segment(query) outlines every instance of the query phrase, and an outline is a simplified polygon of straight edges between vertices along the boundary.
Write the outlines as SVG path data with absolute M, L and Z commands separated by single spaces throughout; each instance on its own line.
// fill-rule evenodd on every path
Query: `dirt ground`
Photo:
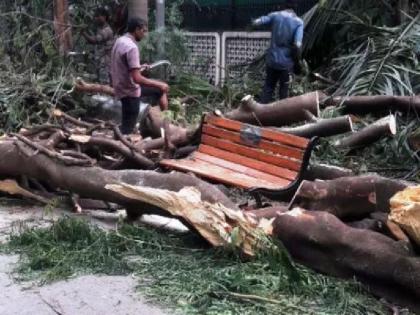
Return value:
M 5 315 L 17 314 L 22 315 L 28 314 L 33 315 L 67 314 L 90 315 L 98 314 L 129 315 L 133 314 L 140 315 L 163 315 L 173 313 L 148 303 L 135 289 L 141 280 L 131 276 L 96 276 L 90 275 L 77 277 L 66 281 L 62 281 L 40 287 L 32 283 L 22 283 L 13 278 L 13 270 L 16 265 L 18 257 L 0 254 L 0 261 L 0 310 L 0 314 Z M 23 221 L 36 225 L 46 225 L 65 213 L 63 211 L 57 211 L 53 213 L 47 213 L 41 208 L 28 207 L 21 204 L 12 204 L 0 202 L 0 241 L 5 242 L 11 229 L 15 227 Z M 105 227 L 110 227 L 114 224 L 112 218 L 108 222 L 98 221 L 99 224 Z M 166 221 L 161 224 L 171 224 Z M 91 220 L 97 220 L 87 216 Z M 148 219 L 153 221 L 153 217 Z

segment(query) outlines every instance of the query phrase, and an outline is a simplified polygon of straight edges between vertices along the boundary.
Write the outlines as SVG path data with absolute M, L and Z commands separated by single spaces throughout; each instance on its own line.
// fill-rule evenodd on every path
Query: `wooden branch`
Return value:
M 92 164 L 92 160 L 80 159 L 64 156 L 54 151 L 48 149 L 36 143 L 21 135 L 17 134 L 13 134 L 14 138 L 15 137 L 20 141 L 31 147 L 37 151 L 42 153 L 63 163 L 66 165 L 73 166 L 91 166 Z
M 118 125 L 112 124 L 111 125 L 114 132 L 115 137 L 120 141 L 126 146 L 135 152 L 139 152 L 139 149 L 133 144 L 129 141 L 127 139 L 121 132 Z
M 114 90 L 111 86 L 105 85 L 88 83 L 84 81 L 80 78 L 75 79 L 75 91 L 89 93 L 96 93 L 103 94 L 111 96 L 114 96 Z
M 397 127 L 396 120 L 394 114 L 389 116 L 381 119 L 357 132 L 349 136 L 342 139 L 336 141 L 334 145 L 338 148 L 357 148 L 366 146 L 375 142 L 381 138 L 387 136 L 394 136 L 397 132 Z
M 151 169 L 155 168 L 155 163 L 142 155 L 136 151 L 131 150 L 129 147 L 125 146 L 122 142 L 102 137 L 94 136 L 76 135 L 72 135 L 68 140 L 81 144 L 96 145 L 101 147 L 106 148 L 119 153 L 125 157 L 133 161 L 140 167 L 147 169 Z
M 318 91 L 282 100 L 269 104 L 260 104 L 254 101 L 252 97 L 248 95 L 243 99 L 239 108 L 225 114 L 226 118 L 256 125 L 271 126 L 278 127 L 298 122 L 305 121 L 308 117 L 304 110 L 311 112 L 314 116 L 319 116 L 319 104 L 326 96 L 321 92 Z
M 343 117 L 339 117 L 328 119 L 317 119 L 315 122 L 296 127 L 282 128 L 279 129 L 280 131 L 307 138 L 311 138 L 315 136 L 322 137 L 327 137 L 343 133 L 353 132 L 353 127 L 351 119 L 348 115 Z
M 407 113 L 413 112 L 420 114 L 420 96 L 392 96 L 379 95 L 375 96 L 361 96 L 339 97 L 332 98 L 326 101 L 326 105 L 333 106 L 342 106 L 344 112 L 354 114 L 361 114 L 390 111 L 399 111 Z
M 21 129 L 19 132 L 19 134 L 24 135 L 22 136 L 30 137 L 35 135 L 44 131 L 54 132 L 58 130 L 61 130 L 61 127 L 59 125 L 51 124 L 42 124 L 44 125 L 34 126 L 29 129 Z
M 16 181 L 8 179 L 9 180 L 1 180 L 0 183 L 0 191 L 5 192 L 12 195 L 18 195 L 31 199 L 35 200 L 43 204 L 48 204 L 48 200 L 29 191 L 20 187 Z
M 318 179 L 325 180 L 329 180 L 344 177 L 354 176 L 356 174 L 352 170 L 340 167 L 324 164 L 311 164 L 307 170 L 304 176 L 306 180 L 314 180 Z
M 52 150 L 61 142 L 67 138 L 62 130 L 57 130 L 47 139 L 39 142 L 39 144 L 45 147 L 50 150 Z
M 236 209 L 236 205 L 216 187 L 190 175 L 174 172 L 167 174 L 163 174 L 155 172 L 135 170 L 110 171 L 95 167 L 66 166 L 43 154 L 34 155 L 32 147 L 12 138 L 1 138 L 0 143 L 0 177 L 18 177 L 23 175 L 47 183 L 52 187 L 70 191 L 77 194 L 82 198 L 96 199 L 111 202 L 124 206 L 133 205 L 132 209 L 139 215 L 145 213 L 169 216 L 168 212 L 148 204 L 129 199 L 105 189 L 105 185 L 125 183 L 135 185 L 141 185 L 145 187 L 158 187 L 165 190 L 178 191 L 187 186 L 193 186 L 201 192 L 202 200 L 211 203 L 219 202 L 228 208 Z
M 79 126 L 85 128 L 92 128 L 94 125 L 90 123 L 77 119 L 65 113 L 58 109 L 56 109 L 51 113 L 56 117 L 61 118 L 77 126 Z

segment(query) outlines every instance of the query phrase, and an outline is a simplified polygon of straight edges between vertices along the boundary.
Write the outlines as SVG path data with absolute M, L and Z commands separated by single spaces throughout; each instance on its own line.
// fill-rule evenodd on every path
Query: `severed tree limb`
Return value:
M 347 278 L 356 278 L 366 286 L 377 296 L 385 297 L 395 303 L 410 306 L 414 312 L 420 312 L 420 306 L 418 302 L 420 297 L 420 258 L 412 256 L 409 251 L 404 248 L 397 242 L 377 232 L 352 228 L 346 225 L 333 215 L 327 212 L 311 211 L 296 208 L 289 212 L 279 214 L 274 221 L 273 235 L 281 241 L 295 259 L 306 266 L 329 275 Z
M 61 130 L 61 126 L 52 124 L 42 124 L 44 125 L 34 126 L 29 129 L 23 129 L 23 128 L 19 131 L 19 135 L 20 134 L 27 137 L 33 136 L 44 131 L 55 132 L 53 131 Z
M 140 167 L 147 169 L 151 169 L 155 168 L 155 163 L 142 155 L 136 151 L 132 150 L 126 146 L 122 142 L 107 138 L 103 137 L 96 136 L 72 135 L 69 140 L 79 144 L 99 146 L 105 148 L 107 148 L 111 150 L 119 153 L 125 157 L 133 161 Z
M 345 113 L 360 114 L 364 114 L 368 113 L 390 111 L 388 110 L 406 112 L 406 113 L 413 112 L 420 114 L 420 96 L 393 96 L 377 95 L 375 96 L 361 96 L 337 97 L 326 100 L 326 105 L 333 106 L 342 106 Z
M 326 164 L 318 164 L 312 163 L 310 165 L 305 173 L 304 178 L 312 181 L 317 179 L 324 180 L 329 180 L 344 177 L 354 176 L 356 174 L 352 170 L 345 168 L 340 167 Z
M 167 174 L 161 174 L 157 172 L 134 170 L 110 171 L 95 167 L 66 166 L 43 154 L 34 155 L 34 149 L 20 142 L 16 145 L 16 141 L 11 138 L 2 138 L 0 142 L 0 176 L 9 177 L 16 177 L 24 175 L 42 182 L 46 182 L 52 187 L 70 191 L 77 194 L 82 198 L 87 198 L 107 201 L 118 204 L 124 207 L 131 206 L 138 215 L 146 213 L 168 216 L 166 211 L 145 203 L 129 199 L 105 189 L 105 185 L 125 183 L 135 185 L 141 185 L 145 187 L 152 187 L 174 191 L 178 191 L 186 186 L 193 186 L 201 192 L 202 199 L 211 203 L 219 202 L 229 208 L 236 209 L 235 204 L 217 188 L 193 176 L 181 173 L 174 172 Z
M 89 93 L 96 93 L 103 94 L 111 96 L 114 96 L 114 90 L 111 86 L 98 84 L 87 83 L 83 80 L 81 78 L 77 78 L 75 81 L 75 91 Z
M 0 191 L 5 192 L 12 195 L 18 195 L 31 199 L 35 200 L 43 204 L 48 204 L 48 200 L 29 191 L 20 187 L 16 181 L 14 180 L 6 179 L 8 180 L 1 180 L 0 183 Z
M 119 128 L 120 127 L 115 124 L 111 124 L 112 128 L 114 132 L 115 137 L 120 141 L 126 146 L 135 152 L 139 152 L 138 148 L 133 144 L 129 141 L 127 139 L 121 132 Z
M 66 165 L 68 165 L 87 166 L 92 165 L 93 160 L 91 159 L 84 159 L 76 158 L 65 156 L 54 151 L 48 149 L 39 144 L 32 141 L 25 137 L 18 134 L 13 134 L 14 138 L 15 137 L 20 141 L 42 153 L 63 163 Z
M 94 125 L 90 123 L 80 120 L 69 115 L 65 113 L 58 109 L 55 109 L 52 114 L 56 117 L 59 118 L 61 118 L 77 126 L 85 128 L 90 128 L 94 127 Z
M 327 137 L 343 133 L 349 132 L 353 132 L 353 127 L 351 119 L 348 115 L 343 117 L 339 117 L 327 119 L 318 119 L 311 123 L 296 127 L 279 128 L 279 131 L 292 134 L 298 136 L 307 138 L 311 138 L 315 136 L 322 137 Z
M 312 182 L 304 180 L 299 187 L 290 205 L 292 208 L 298 206 L 310 210 L 325 211 L 333 214 L 341 219 L 354 219 L 363 218 L 374 212 L 389 212 L 390 208 L 389 201 L 391 197 L 411 184 L 403 181 L 394 180 L 374 175 L 367 175 L 369 176 L 346 177 L 325 181 L 318 181 Z
M 205 239 L 211 244 L 216 247 L 232 245 L 241 248 L 244 254 L 253 256 L 260 245 L 260 237 L 259 233 L 270 234 L 271 230 L 271 224 L 266 224 L 267 222 L 262 220 L 260 225 L 256 221 L 239 210 L 230 209 L 218 203 L 212 204 L 202 200 L 200 192 L 196 189 L 192 187 L 184 188 L 178 192 L 173 192 L 165 190 L 146 187 L 135 186 L 124 184 L 106 185 L 106 188 L 118 193 L 128 198 L 144 202 L 166 210 L 175 217 L 182 218 L 200 234 Z M 264 230 L 265 226 L 269 230 Z M 236 232 L 235 236 L 231 235 Z
M 319 103 L 327 96 L 321 92 L 316 91 L 311 93 L 278 101 L 270 104 L 262 104 L 258 103 L 249 95 L 243 98 L 240 106 L 236 109 L 225 114 L 226 118 L 243 122 L 257 125 L 278 127 L 298 122 L 305 121 L 307 118 L 305 111 L 310 111 L 314 116 L 319 116 Z
M 391 115 L 381 119 L 357 132 L 349 136 L 342 139 L 336 141 L 334 145 L 338 148 L 352 148 L 350 149 L 366 146 L 375 142 L 381 138 L 387 136 L 394 136 L 397 132 L 397 127 L 395 115 Z
M 66 136 L 62 130 L 57 130 L 47 139 L 39 142 L 39 144 L 50 150 L 54 150 L 55 147 L 61 142 L 66 139 Z

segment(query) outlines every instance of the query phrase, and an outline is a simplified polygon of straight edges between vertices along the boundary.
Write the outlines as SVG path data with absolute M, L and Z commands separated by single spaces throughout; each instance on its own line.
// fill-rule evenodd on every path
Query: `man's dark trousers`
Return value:
M 140 108 L 140 97 L 126 97 L 121 99 L 122 107 L 122 122 L 120 128 L 122 134 L 130 134 L 134 129 L 137 122 L 138 117 Z
M 266 71 L 266 77 L 264 86 L 263 90 L 263 94 L 261 98 L 261 103 L 265 104 L 269 103 L 273 101 L 273 96 L 277 83 L 279 83 L 279 99 L 283 99 L 288 97 L 289 89 L 289 85 L 290 73 L 287 69 L 281 70 L 275 69 L 267 66 Z

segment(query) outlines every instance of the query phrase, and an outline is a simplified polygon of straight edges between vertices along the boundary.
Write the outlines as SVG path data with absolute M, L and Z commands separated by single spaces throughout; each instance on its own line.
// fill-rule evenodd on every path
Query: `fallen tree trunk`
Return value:
M 371 231 L 352 228 L 346 225 L 333 215 L 325 212 L 309 211 L 297 208 L 289 212 L 278 215 L 274 222 L 273 236 L 280 240 L 296 260 L 311 268 L 326 274 L 346 278 L 356 278 L 364 284 L 375 294 L 405 306 L 410 306 L 414 312 L 420 312 L 420 306 L 418 302 L 420 298 L 420 259 L 412 256 L 397 242 L 381 234 Z
M 352 170 L 340 167 L 324 164 L 310 164 L 310 165 L 305 173 L 304 179 L 312 181 L 317 179 L 324 180 L 329 180 L 344 177 L 348 177 L 356 175 Z
M 353 132 L 353 128 L 351 119 L 348 115 L 343 117 L 339 117 L 327 119 L 317 119 L 313 122 L 301 126 L 288 128 L 279 128 L 280 131 L 298 136 L 307 138 L 311 138 L 315 136 L 322 137 L 327 137 L 340 134 L 349 132 Z
M 173 172 L 169 174 L 163 174 L 151 171 L 128 170 L 116 171 L 111 171 L 96 167 L 89 167 L 67 166 L 43 154 L 36 151 L 15 139 L 8 138 L 0 140 L 0 177 L 15 177 L 24 176 L 48 183 L 51 187 L 55 187 L 70 191 L 77 194 L 82 198 L 96 199 L 116 203 L 129 208 L 138 215 L 145 213 L 168 215 L 166 211 L 141 202 L 131 200 L 104 188 L 108 184 L 119 184 L 123 183 L 165 189 L 172 191 L 178 191 L 187 186 L 193 186 L 201 192 L 203 200 L 213 203 L 218 202 L 230 208 L 235 209 L 235 204 L 217 188 L 193 176 L 181 173 Z
M 376 112 L 395 111 L 399 111 L 407 113 L 413 112 L 420 113 L 420 96 L 392 96 L 378 95 L 376 96 L 361 96 L 339 97 L 332 98 L 326 101 L 326 105 L 333 106 L 342 106 L 345 113 L 358 114 L 363 114 Z
M 226 118 L 256 125 L 280 127 L 286 125 L 307 120 L 307 115 L 304 111 L 310 111 L 314 116 L 319 116 L 319 104 L 327 95 L 317 91 L 299 96 L 285 99 L 269 104 L 262 104 L 258 103 L 250 96 L 245 97 L 238 108 L 225 114 Z
M 391 115 L 382 119 L 381 119 L 357 132 L 349 136 L 342 139 L 336 141 L 334 145 L 338 148 L 354 148 L 363 147 L 373 143 L 383 137 L 389 136 L 393 136 L 397 133 L 397 129 L 396 120 L 394 115 Z
M 372 176 L 349 177 L 345 177 L 332 180 L 311 182 L 306 180 L 301 183 L 290 205 L 293 207 L 301 207 L 308 210 L 324 211 L 333 214 L 341 219 L 362 219 L 374 212 L 390 212 L 390 207 L 389 202 L 390 198 L 410 185 L 410 183 L 385 178 L 378 176 L 370 175 Z

